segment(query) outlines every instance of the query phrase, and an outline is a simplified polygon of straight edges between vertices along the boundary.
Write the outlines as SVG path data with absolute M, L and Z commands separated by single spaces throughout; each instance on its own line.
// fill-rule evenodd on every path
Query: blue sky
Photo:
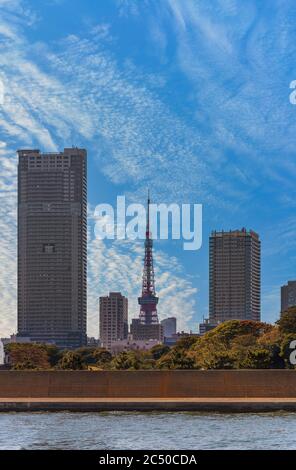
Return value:
M 122 242 L 106 243 L 94 239 L 92 214 L 95 205 L 101 202 L 114 203 L 117 195 L 125 194 L 130 202 L 143 202 L 149 186 L 154 202 L 203 203 L 203 246 L 198 252 L 183 251 L 182 242 L 155 242 L 156 274 L 160 318 L 176 314 L 180 329 L 193 328 L 208 311 L 208 237 L 212 229 L 251 228 L 259 233 L 262 241 L 262 317 L 264 321 L 276 321 L 279 310 L 280 285 L 295 277 L 295 210 L 296 206 L 295 189 L 296 167 L 295 161 L 296 107 L 289 102 L 289 83 L 296 78 L 296 6 L 293 0 L 254 1 L 214 0 L 210 2 L 193 0 L 34 0 L 0 0 L 0 78 L 4 86 L 4 101 L 0 108 L 0 229 L 0 259 L 2 267 L 0 274 L 0 335 L 6 335 L 16 329 L 16 148 L 29 147 L 52 151 L 74 144 L 88 149 L 89 244 L 89 334 L 98 336 L 98 298 L 110 290 L 122 290 L 130 299 L 130 318 L 138 314 L 137 297 L 140 292 L 143 248 L 141 243 Z

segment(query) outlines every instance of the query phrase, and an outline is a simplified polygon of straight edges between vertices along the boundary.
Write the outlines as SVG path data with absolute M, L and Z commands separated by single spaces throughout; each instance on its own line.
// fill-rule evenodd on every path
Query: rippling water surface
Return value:
M 296 414 L 291 413 L 233 414 L 203 413 L 132 413 L 124 412 L 102 413 L 62 413 L 0 413 L 0 449 L 180 449 L 296 449 Z

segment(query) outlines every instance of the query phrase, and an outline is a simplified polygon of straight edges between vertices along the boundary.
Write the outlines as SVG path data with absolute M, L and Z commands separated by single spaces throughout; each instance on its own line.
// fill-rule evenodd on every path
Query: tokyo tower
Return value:
M 159 323 L 158 318 L 157 312 L 157 308 L 158 298 L 155 293 L 155 281 L 154 277 L 153 254 L 153 243 L 152 236 L 150 230 L 150 198 L 148 190 L 147 211 L 146 232 L 145 245 L 145 249 L 144 264 L 142 280 L 142 295 L 138 298 L 138 302 L 140 306 L 140 323 L 144 325 L 154 325 Z

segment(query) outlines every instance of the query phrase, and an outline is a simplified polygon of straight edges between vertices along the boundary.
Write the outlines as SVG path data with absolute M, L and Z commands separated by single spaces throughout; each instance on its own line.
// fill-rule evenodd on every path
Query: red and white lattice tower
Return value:
M 144 264 L 142 282 L 142 295 L 138 298 L 138 302 L 140 306 L 140 323 L 145 324 L 159 324 L 157 310 L 158 297 L 156 297 L 155 290 L 154 268 L 153 265 L 153 242 L 150 231 L 150 197 L 148 191 L 147 212 L 146 232 L 145 245 L 145 249 Z

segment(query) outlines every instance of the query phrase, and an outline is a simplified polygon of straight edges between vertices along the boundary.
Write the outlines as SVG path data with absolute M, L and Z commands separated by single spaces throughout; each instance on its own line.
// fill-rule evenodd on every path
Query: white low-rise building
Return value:
M 4 346 L 1 338 L 0 341 L 0 365 L 3 365 L 4 363 L 5 355 L 4 350 Z
M 153 339 L 149 340 L 133 340 L 131 334 L 127 339 L 115 341 L 111 343 L 110 352 L 113 354 L 117 354 L 124 351 L 148 351 L 153 347 L 156 345 L 161 344 L 161 342 L 157 340 Z

